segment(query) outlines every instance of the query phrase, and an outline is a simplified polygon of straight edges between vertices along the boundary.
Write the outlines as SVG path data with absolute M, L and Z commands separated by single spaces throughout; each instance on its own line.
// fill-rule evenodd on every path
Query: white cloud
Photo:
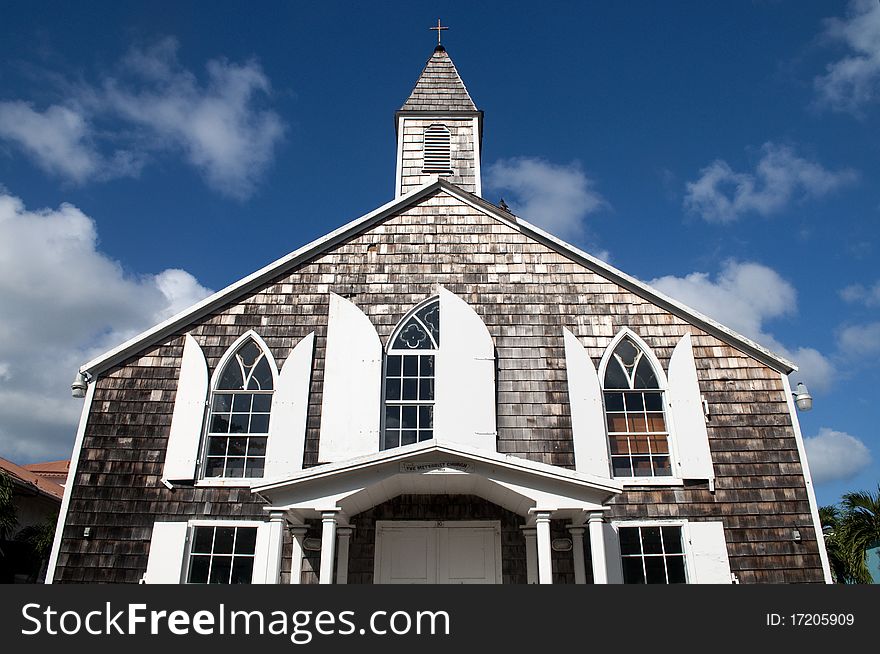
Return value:
M 848 325 L 841 328 L 838 333 L 838 347 L 843 357 L 853 360 L 860 360 L 864 362 L 865 358 L 880 355 L 880 322 L 872 322 L 872 323 Z
M 841 298 L 848 302 L 855 303 L 862 303 L 868 307 L 880 306 L 880 279 L 874 285 L 869 287 L 859 284 L 853 284 L 841 290 L 840 294 Z
M 849 3 L 845 19 L 835 18 L 826 20 L 824 35 L 829 40 L 844 44 L 847 49 L 846 55 L 827 65 L 825 74 L 815 78 L 814 85 L 819 97 L 819 103 L 834 110 L 852 113 L 858 115 L 867 104 L 877 101 L 880 96 L 880 4 L 875 0 L 854 0 Z
M 589 179 L 577 162 L 566 165 L 555 164 L 539 158 L 517 157 L 497 161 L 489 167 L 485 183 L 488 188 L 508 194 L 506 200 L 514 213 L 563 239 L 572 240 L 584 238 L 587 232 L 585 220 L 588 215 L 608 205 L 607 201 L 595 190 L 593 181 Z M 604 252 L 604 259 L 609 253 Z
M 668 276 L 653 279 L 648 283 L 662 292 L 694 308 L 717 321 L 798 364 L 797 379 L 805 381 L 812 389 L 822 391 L 829 389 L 835 375 L 834 367 L 827 357 L 814 348 L 802 347 L 791 349 L 779 342 L 768 330 L 766 324 L 769 320 L 797 314 L 797 295 L 794 287 L 771 268 L 758 263 L 727 260 L 714 279 L 707 273 L 697 272 L 682 277 Z
M 824 196 L 858 179 L 858 174 L 850 168 L 832 172 L 820 164 L 797 156 L 791 147 L 767 142 L 762 147 L 762 156 L 753 173 L 735 172 L 726 161 L 716 160 L 700 171 L 700 177 L 695 181 L 687 182 L 684 203 L 686 210 L 693 212 L 710 222 L 725 223 L 735 221 L 744 214 L 755 213 L 765 216 L 780 212 L 794 199 Z
M 41 111 L 22 101 L 0 102 L 0 137 L 16 144 L 43 169 L 77 183 L 138 174 L 150 156 L 158 152 L 179 152 L 200 172 L 211 187 L 225 195 L 240 198 L 249 196 L 273 159 L 275 148 L 286 130 L 278 113 L 261 105 L 272 94 L 269 80 L 256 61 L 239 64 L 217 59 L 206 62 L 207 78 L 204 84 L 178 61 L 176 40 L 166 39 L 147 49 L 133 48 L 122 61 L 115 76 L 105 78 L 96 86 L 85 85 L 67 90 L 68 98 Z
M 817 484 L 833 481 L 847 480 L 851 478 L 870 465 L 872 460 L 871 453 L 863 442 L 850 434 L 823 427 L 816 436 L 808 437 L 804 439 L 807 456 L 813 481 Z
M 0 306 L 3 312 L 0 333 L 0 456 L 20 460 L 67 457 L 70 451 L 82 402 L 71 399 L 69 385 L 80 364 L 183 308 L 186 303 L 197 301 L 210 293 L 185 271 L 173 269 L 140 277 L 128 276 L 119 264 L 98 250 L 95 223 L 77 208 L 65 203 L 57 209 L 27 210 L 19 198 L 0 191 Z

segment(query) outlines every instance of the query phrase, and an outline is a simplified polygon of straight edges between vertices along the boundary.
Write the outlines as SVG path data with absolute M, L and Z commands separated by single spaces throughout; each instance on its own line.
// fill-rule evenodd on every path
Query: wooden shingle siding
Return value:
M 474 123 L 472 119 L 417 119 L 406 117 L 403 124 L 403 142 L 401 172 L 401 195 L 404 195 L 430 181 L 437 174 L 424 172 L 424 132 L 429 126 L 440 123 L 446 126 L 450 131 L 451 149 L 451 168 L 454 173 L 441 175 L 444 179 L 471 193 L 476 192 L 475 145 Z
M 264 339 L 281 367 L 290 348 L 312 330 L 316 333 L 304 466 L 316 465 L 329 290 L 350 298 L 370 317 L 384 343 L 399 320 L 418 302 L 431 295 L 433 285 L 439 283 L 471 304 L 491 332 L 497 351 L 498 451 L 571 469 L 574 464 L 562 334 L 563 325 L 577 335 L 596 364 L 618 329 L 627 325 L 648 343 L 666 369 L 674 346 L 685 332 L 692 332 L 700 389 L 710 406 L 709 437 L 718 490 L 712 494 L 704 481 L 671 488 L 644 487 L 627 489 L 612 502 L 612 519 L 675 518 L 724 521 L 732 570 L 742 582 L 822 582 L 822 572 L 801 465 L 779 373 L 672 314 L 439 190 L 434 196 L 318 256 L 99 377 L 76 475 L 55 579 L 59 581 L 138 581 L 145 570 L 152 521 L 211 517 L 262 518 L 262 506 L 247 489 L 179 487 L 169 491 L 160 482 L 184 336 L 190 330 L 203 349 L 212 373 L 225 350 L 245 331 L 252 328 Z M 791 529 L 800 529 L 802 542 L 791 541 Z M 81 538 L 84 526 L 92 527 L 90 539 Z

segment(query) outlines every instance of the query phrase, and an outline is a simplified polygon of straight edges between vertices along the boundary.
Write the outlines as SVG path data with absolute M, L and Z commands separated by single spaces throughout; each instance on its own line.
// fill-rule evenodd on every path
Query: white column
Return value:
M 574 570 L 575 584 L 586 584 L 586 577 L 584 551 L 584 542 L 583 535 L 586 529 L 581 526 L 569 526 L 568 529 L 571 535 L 572 541 L 572 549 Z
M 352 526 L 346 526 L 337 528 L 338 545 L 336 579 L 336 584 L 347 584 L 349 549 L 350 537 L 353 531 Z
M 533 526 L 523 526 L 521 529 L 525 538 L 526 552 L 527 584 L 538 584 L 538 565 L 536 535 L 536 528 Z
M 319 580 L 319 584 L 332 584 L 333 580 L 334 559 L 336 540 L 337 511 L 328 511 L 322 513 L 322 531 L 321 554 Z
M 265 583 L 270 584 L 278 584 L 280 580 L 281 563 L 282 557 L 284 527 L 286 523 L 286 518 L 283 512 L 274 511 L 270 513 L 268 547 L 268 553 L 266 561 Z
M 290 584 L 301 584 L 303 553 L 303 540 L 308 528 L 304 526 L 294 526 L 289 529 L 292 537 L 292 553 L 290 579 Z
M 604 515 L 600 512 L 591 512 L 588 519 L 591 548 L 591 555 L 594 584 L 608 584 L 608 577 L 603 525 L 604 525 Z
M 537 543 L 538 577 L 540 584 L 552 584 L 552 566 L 551 549 L 550 526 L 550 519 L 551 513 L 548 511 L 536 511 L 535 516 Z

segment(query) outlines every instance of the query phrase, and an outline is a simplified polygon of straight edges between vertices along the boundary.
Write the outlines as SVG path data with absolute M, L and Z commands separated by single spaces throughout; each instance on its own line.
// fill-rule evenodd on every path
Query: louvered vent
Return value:
M 433 124 L 424 131 L 424 163 L 423 172 L 432 173 L 451 173 L 451 137 L 449 129 L 445 126 L 440 124 Z

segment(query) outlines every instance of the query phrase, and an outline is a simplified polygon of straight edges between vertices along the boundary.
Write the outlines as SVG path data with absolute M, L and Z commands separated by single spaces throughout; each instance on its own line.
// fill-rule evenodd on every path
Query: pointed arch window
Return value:
M 433 124 L 424 130 L 424 161 L 423 172 L 430 173 L 451 173 L 451 132 L 444 124 Z
M 604 404 L 611 459 L 612 472 L 615 477 L 672 477 L 669 434 L 665 412 L 664 379 L 642 347 L 631 336 L 623 336 L 615 346 L 606 362 L 603 381 Z
M 440 347 L 440 307 L 439 298 L 432 298 L 418 307 L 405 318 L 391 336 L 385 360 L 384 391 L 384 420 L 381 446 L 383 450 L 427 440 L 433 438 L 433 420 L 435 396 L 435 367 L 436 355 Z
M 227 354 L 216 375 L 212 393 L 207 427 L 204 463 L 204 477 L 246 478 L 260 478 L 264 473 L 271 407 L 276 374 L 271 356 L 253 336 L 248 336 L 235 345 L 231 355 Z

